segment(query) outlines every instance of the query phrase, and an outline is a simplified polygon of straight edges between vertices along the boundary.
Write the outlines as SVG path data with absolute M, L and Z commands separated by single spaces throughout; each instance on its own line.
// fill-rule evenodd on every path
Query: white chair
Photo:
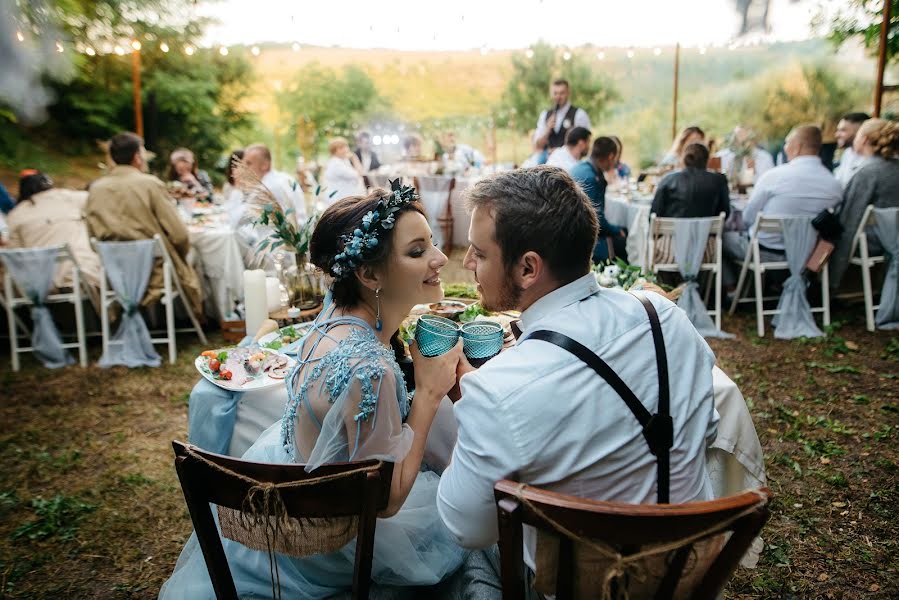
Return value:
M 850 249 L 850 264 L 859 266 L 861 270 L 865 307 L 866 323 L 867 331 L 875 332 L 875 320 L 874 311 L 879 308 L 880 304 L 874 304 L 874 294 L 871 275 L 871 268 L 880 263 L 884 263 L 886 259 L 884 255 L 876 256 L 870 255 L 866 231 L 866 227 L 874 225 L 874 205 L 868 205 L 856 231 L 853 236 Z M 858 249 L 858 256 L 855 255 Z
M 194 331 L 202 343 L 207 344 L 206 337 L 188 302 L 184 301 L 185 296 L 176 269 L 160 236 L 157 233 L 154 237 L 156 247 L 155 252 L 156 259 L 162 259 L 163 277 L 163 295 L 161 299 L 165 313 L 166 328 L 164 337 L 151 337 L 152 344 L 164 344 L 168 345 L 169 362 L 173 365 L 176 361 L 176 332 Z M 109 283 L 102 255 L 97 248 L 97 238 L 91 238 L 91 243 L 101 260 L 100 282 L 101 314 L 101 331 L 104 356 L 110 342 L 109 319 L 109 308 L 115 303 L 121 304 L 117 298 L 115 292 L 109 288 Z M 186 328 L 175 329 L 174 306 L 174 300 L 182 298 L 182 304 L 193 326 Z
M 789 265 L 786 259 L 777 261 L 762 262 L 758 236 L 760 232 L 784 234 L 782 217 L 766 217 L 759 212 L 752 229 L 753 233 L 745 256 L 730 309 L 729 314 L 733 315 L 739 302 L 755 302 L 757 325 L 757 335 L 763 338 L 765 329 L 764 320 L 765 316 L 772 316 L 782 313 L 777 309 L 764 310 L 764 301 L 779 299 L 773 296 L 764 297 L 763 275 L 766 271 L 783 270 L 789 270 Z M 822 298 L 822 306 L 810 308 L 812 313 L 823 313 L 823 325 L 829 325 L 831 321 L 829 290 L 829 268 L 826 264 L 821 270 L 819 274 Z M 754 283 L 754 294 L 752 298 L 741 298 L 743 287 L 746 282 L 747 275 L 749 270 L 753 271 Z
M 72 265 L 72 291 L 64 293 L 48 294 L 42 304 L 72 303 L 74 307 L 76 326 L 76 342 L 62 343 L 61 348 L 78 348 L 80 367 L 87 367 L 86 337 L 85 333 L 82 296 L 82 283 L 80 267 L 67 244 L 56 247 L 56 264 L 69 261 Z M 23 283 L 14 282 L 10 269 L 6 267 L 3 274 L 3 294 L 0 300 L 6 311 L 9 330 L 11 354 L 11 363 L 13 371 L 20 371 L 19 353 L 35 352 L 34 346 L 19 346 L 19 337 L 32 334 L 14 311 L 19 306 L 35 306 L 35 302 L 22 289 Z M 7 256 L 36 249 L 0 249 L 0 256 Z
M 680 219 L 659 217 L 653 212 L 650 216 L 649 233 L 647 237 L 647 258 L 650 273 L 671 272 L 680 273 L 680 268 L 675 259 L 673 249 L 676 225 Z M 710 317 L 714 318 L 716 331 L 721 332 L 722 306 L 722 285 L 721 278 L 723 262 L 723 231 L 726 213 L 722 212 L 717 216 L 700 219 L 690 219 L 696 221 L 708 221 L 710 226 L 709 233 L 709 239 L 714 239 L 715 247 L 714 262 L 704 262 L 705 247 L 702 254 L 703 262 L 698 266 L 697 275 L 704 271 L 710 273 L 709 277 L 714 279 L 715 298 L 713 308 L 707 311 Z M 655 263 L 657 246 L 666 236 L 670 241 L 672 250 L 668 254 L 675 262 Z M 708 303 L 708 287 L 706 297 Z M 713 284 L 710 278 L 709 285 Z

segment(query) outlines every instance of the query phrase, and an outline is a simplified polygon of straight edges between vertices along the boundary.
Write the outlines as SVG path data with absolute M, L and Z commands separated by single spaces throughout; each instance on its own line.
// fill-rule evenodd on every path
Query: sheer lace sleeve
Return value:
M 307 469 L 312 470 L 324 463 L 370 459 L 380 459 L 395 462 L 403 460 L 411 447 L 414 435 L 410 427 L 402 422 L 403 408 L 406 404 L 405 387 L 398 379 L 392 365 L 380 358 L 363 358 L 350 362 L 348 371 L 338 378 L 326 377 L 310 392 L 329 394 L 332 405 L 323 420 L 320 433 L 307 463 Z

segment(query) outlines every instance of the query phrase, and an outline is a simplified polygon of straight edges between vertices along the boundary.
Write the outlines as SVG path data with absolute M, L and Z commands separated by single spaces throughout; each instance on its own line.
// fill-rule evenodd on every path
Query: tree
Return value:
M 287 115 L 291 137 L 298 140 L 301 147 L 308 153 L 323 150 L 329 138 L 335 135 L 337 131 L 347 131 L 353 129 L 353 124 L 363 120 L 366 116 L 389 108 L 389 102 L 381 96 L 370 77 L 360 68 L 353 65 L 345 67 L 341 72 L 313 63 L 302 68 L 287 89 L 277 95 L 278 108 Z
M 823 11 L 818 14 L 815 20 L 817 28 L 830 28 L 829 38 L 837 48 L 849 40 L 859 38 L 871 55 L 876 55 L 879 49 L 881 28 L 882 24 L 883 0 L 850 0 L 846 6 L 840 10 L 827 21 L 827 17 Z M 899 0 L 891 0 L 891 16 L 886 48 L 887 62 L 894 62 L 899 53 L 899 35 L 895 35 L 899 24 Z
M 549 90 L 551 82 L 559 76 L 569 81 L 573 103 L 586 111 L 594 123 L 607 113 L 610 104 L 619 97 L 612 84 L 595 69 L 591 62 L 573 52 L 568 61 L 554 48 L 542 41 L 529 48 L 530 56 L 517 54 L 512 57 L 513 72 L 504 91 L 502 101 L 505 110 L 520 117 L 514 121 L 500 120 L 500 126 L 513 126 L 521 132 L 526 132 L 533 128 L 541 111 L 550 107 Z

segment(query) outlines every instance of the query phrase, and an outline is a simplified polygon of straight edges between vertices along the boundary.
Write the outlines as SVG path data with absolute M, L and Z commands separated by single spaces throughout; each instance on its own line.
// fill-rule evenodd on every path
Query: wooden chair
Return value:
M 197 447 L 173 440 L 176 470 L 218 600 L 237 600 L 238 596 L 217 527 L 209 503 L 240 511 L 251 487 L 259 483 L 285 484 L 356 471 L 361 472 L 300 487 L 278 488 L 289 517 L 299 518 L 359 517 L 352 594 L 353 599 L 367 599 L 369 594 L 377 513 L 387 507 L 394 464 L 375 460 L 325 465 L 308 474 L 302 464 L 287 465 L 256 463 L 203 451 Z M 368 467 L 376 470 L 361 471 Z M 234 473 L 223 471 L 221 467 Z
M 523 551 L 523 523 L 559 535 L 558 567 L 556 572 L 555 591 L 557 600 L 567 600 L 575 597 L 576 584 L 573 535 L 616 553 L 626 559 L 658 545 L 680 546 L 658 556 L 664 560 L 662 573 L 646 573 L 649 580 L 640 584 L 657 585 L 654 598 L 673 598 L 694 544 L 732 532 L 720 550 L 714 549 L 702 572 L 691 573 L 691 579 L 684 578 L 684 584 L 693 583 L 692 589 L 678 591 L 678 596 L 699 599 L 715 599 L 768 518 L 770 492 L 765 488 L 714 501 L 666 505 L 636 505 L 588 500 L 543 490 L 504 479 L 494 486 L 498 515 L 503 600 L 518 600 L 526 597 Z M 594 598 L 601 595 L 600 581 L 587 581 Z

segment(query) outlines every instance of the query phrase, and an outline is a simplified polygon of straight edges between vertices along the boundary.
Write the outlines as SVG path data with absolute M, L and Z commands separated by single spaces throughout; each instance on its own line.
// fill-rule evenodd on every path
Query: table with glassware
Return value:
M 243 295 L 244 249 L 241 244 L 238 233 L 230 226 L 228 215 L 222 207 L 211 205 L 202 207 L 198 206 L 193 207 L 188 221 L 188 229 L 192 255 L 191 262 L 202 282 L 204 297 L 204 307 L 207 317 L 221 319 L 233 312 L 235 304 Z

